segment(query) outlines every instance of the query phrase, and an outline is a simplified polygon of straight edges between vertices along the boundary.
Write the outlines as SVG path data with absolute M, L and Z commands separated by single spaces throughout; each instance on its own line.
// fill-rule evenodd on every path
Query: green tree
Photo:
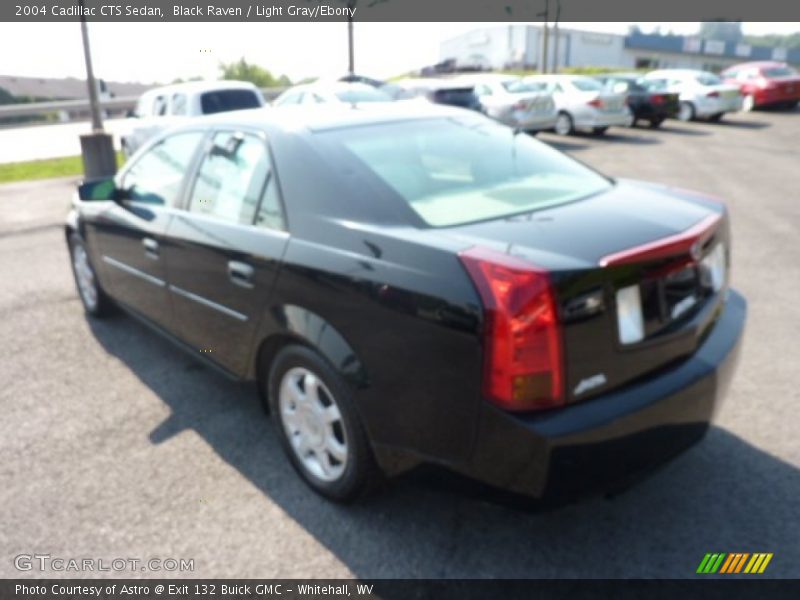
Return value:
M 269 71 L 257 65 L 248 63 L 243 57 L 239 61 L 231 63 L 220 63 L 220 69 L 222 78 L 226 80 L 233 80 L 248 81 L 261 88 L 270 87 L 278 87 L 291 85 L 291 81 L 287 76 L 283 75 L 276 77 Z
M 749 44 L 755 46 L 763 46 L 778 47 L 790 49 L 795 49 L 800 48 L 800 32 L 796 32 L 788 35 L 774 34 L 769 34 L 756 36 L 752 35 L 745 37 L 745 41 Z
M 703 22 L 700 27 L 699 36 L 704 39 L 738 43 L 743 39 L 742 25 L 741 22 L 734 22 L 713 21 L 709 22 Z

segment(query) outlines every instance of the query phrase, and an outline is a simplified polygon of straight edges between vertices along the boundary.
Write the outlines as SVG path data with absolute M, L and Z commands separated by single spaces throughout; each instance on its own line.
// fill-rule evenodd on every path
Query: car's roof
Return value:
M 407 78 L 390 82 L 404 89 L 412 88 L 422 88 L 430 90 L 449 89 L 454 89 L 474 86 L 474 84 L 465 82 L 454 78 Z
M 537 81 L 537 80 L 544 81 L 550 80 L 553 81 L 570 81 L 578 79 L 594 79 L 594 77 L 590 75 L 576 74 L 532 74 L 524 77 L 524 80 Z
M 191 120 L 185 127 L 229 125 L 235 127 L 247 127 L 275 129 L 294 132 L 309 131 L 320 131 L 355 126 L 360 126 L 423 119 L 457 117 L 479 117 L 475 111 L 430 103 L 394 102 L 374 102 L 354 105 L 347 104 L 297 105 L 270 107 L 221 113 Z
M 484 84 L 500 84 L 506 82 L 519 80 L 521 78 L 515 75 L 498 73 L 486 73 L 482 74 L 464 74 L 449 78 L 452 81 L 473 85 Z
M 231 80 L 216 80 L 212 81 L 204 80 L 178 83 L 159 87 L 148 90 L 145 94 L 152 95 L 167 93 L 201 93 L 211 91 L 234 89 L 256 89 L 252 83 L 243 81 Z
M 695 69 L 658 69 L 647 73 L 646 77 L 650 77 L 654 75 L 662 75 L 685 76 L 710 75 L 715 75 L 713 72 Z
M 644 74 L 635 72 L 612 72 L 608 73 L 604 73 L 596 75 L 597 78 L 612 78 L 633 80 L 637 80 L 643 78 Z
M 306 84 L 302 84 L 291 87 L 286 91 L 311 90 L 332 93 L 340 91 L 353 90 L 375 90 L 374 86 L 360 82 L 347 82 L 335 80 L 320 80 Z
M 762 68 L 783 67 L 788 66 L 787 63 L 779 61 L 751 61 L 749 62 L 739 63 L 726 68 L 725 70 L 739 69 L 746 68 Z

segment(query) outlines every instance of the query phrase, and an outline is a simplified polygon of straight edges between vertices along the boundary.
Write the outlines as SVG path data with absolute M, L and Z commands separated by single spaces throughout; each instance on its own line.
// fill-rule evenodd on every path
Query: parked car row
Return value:
M 407 78 L 391 83 L 351 74 L 338 80 L 293 86 L 274 99 L 272 106 L 327 104 L 360 104 L 378 102 L 421 100 L 479 111 L 513 128 L 533 133 L 549 129 L 564 136 L 583 130 L 599 135 L 616 126 L 635 126 L 643 120 L 656 129 L 667 119 L 719 121 L 727 113 L 764 107 L 795 108 L 800 100 L 800 74 L 787 64 L 776 62 L 751 62 L 733 66 L 718 75 L 705 71 L 686 69 L 660 69 L 645 74 L 633 72 L 610 73 L 592 77 L 581 75 L 533 75 L 524 77 L 493 73 L 474 73 L 443 77 Z M 122 149 L 126 156 L 132 155 L 149 137 L 184 118 L 258 107 L 266 104 L 260 91 L 250 83 L 233 81 L 179 83 L 148 91 L 141 98 L 133 114 L 139 121 L 130 134 L 122 138 Z

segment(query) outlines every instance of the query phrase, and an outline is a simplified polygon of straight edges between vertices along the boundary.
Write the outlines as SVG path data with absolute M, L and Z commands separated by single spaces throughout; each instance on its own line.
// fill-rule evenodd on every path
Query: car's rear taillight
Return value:
M 474 247 L 458 254 L 480 295 L 484 309 L 484 359 L 483 392 L 486 397 L 505 409 L 516 411 L 536 410 L 557 407 L 564 404 L 564 379 L 561 334 L 554 291 L 547 272 L 521 259 L 480 247 Z
M 587 102 L 588 105 L 597 108 L 602 108 L 604 105 L 603 101 L 599 98 L 594 99 Z
M 720 95 L 721 94 L 717 91 L 714 91 L 707 93 L 707 97 L 712 98 L 718 98 Z
M 666 100 L 665 96 L 659 94 L 655 94 L 650 96 L 650 100 L 653 105 L 660 105 L 664 104 Z

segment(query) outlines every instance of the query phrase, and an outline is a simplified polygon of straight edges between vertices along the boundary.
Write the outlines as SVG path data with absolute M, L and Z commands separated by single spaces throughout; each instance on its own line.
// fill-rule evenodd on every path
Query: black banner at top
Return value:
M 263 0 L 167 0 L 3 0 L 0 4 L 0 21 L 35 22 L 77 21 L 83 16 L 89 21 L 124 22 L 329 22 L 353 20 L 363 22 L 535 22 L 554 18 L 557 10 L 561 22 L 578 21 L 637 21 L 650 22 L 673 21 L 800 21 L 800 4 L 793 0 L 674 0 L 667 2 L 632 0 Z

